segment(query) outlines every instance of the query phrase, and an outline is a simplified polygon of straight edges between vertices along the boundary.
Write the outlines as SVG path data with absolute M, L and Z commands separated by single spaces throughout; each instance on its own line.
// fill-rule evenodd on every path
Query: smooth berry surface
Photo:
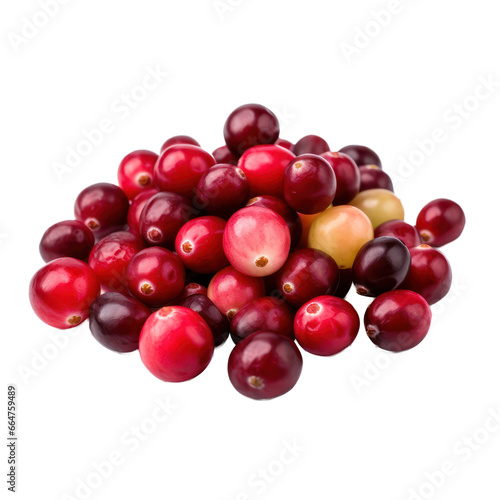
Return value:
M 162 153 L 168 148 L 175 145 L 191 145 L 195 146 L 200 147 L 200 144 L 193 138 L 189 136 L 185 135 L 177 135 L 166 140 L 162 146 L 160 151 Z
M 127 223 L 129 227 L 129 231 L 135 234 L 140 235 L 140 218 L 144 207 L 149 200 L 159 192 L 157 189 L 153 188 L 142 192 L 136 196 L 130 205 L 127 217 Z
M 380 159 L 378 155 L 371 149 L 365 146 L 359 145 L 350 145 L 346 146 L 339 150 L 340 152 L 350 156 L 359 167 L 367 165 L 376 165 L 382 169 L 382 164 Z
M 289 150 L 293 152 L 293 149 L 294 145 L 289 141 L 285 139 L 279 138 L 278 138 L 274 144 L 277 146 L 279 146 Z
M 356 196 L 360 189 L 360 172 L 355 162 L 348 156 L 339 152 L 327 152 L 321 155 L 331 166 L 335 174 L 336 182 L 336 191 L 333 203 L 335 206 L 346 204 Z
M 231 164 L 236 166 L 238 162 L 239 156 L 234 155 L 227 146 L 221 146 L 212 152 L 212 156 L 213 156 L 217 164 Z
M 118 168 L 118 184 L 131 201 L 140 193 L 153 187 L 154 168 L 159 156 L 156 153 L 146 150 L 138 150 L 130 153 L 122 160 Z
M 392 236 L 400 239 L 409 249 L 420 245 L 422 242 L 420 235 L 416 227 L 409 224 L 402 220 L 394 219 L 393 220 L 389 220 L 381 224 L 374 229 L 374 237 L 388 236 Z
M 331 150 L 327 142 L 322 138 L 318 136 L 314 135 L 309 135 L 300 139 L 293 147 L 292 151 L 297 155 L 311 154 L 320 155 Z
M 375 189 L 377 188 L 386 189 L 390 191 L 394 191 L 393 183 L 389 175 L 379 167 L 376 165 L 367 165 L 359 167 L 360 177 L 360 192 L 370 189 Z
M 176 298 L 179 302 L 188 297 L 192 295 L 200 294 L 203 295 L 207 296 L 207 288 L 204 286 L 198 283 L 190 282 L 184 288 L 180 295 Z
M 403 220 L 405 212 L 401 201 L 393 192 L 386 189 L 370 189 L 359 193 L 348 204 L 358 208 L 364 212 L 370 219 L 375 230 L 380 225 L 390 220 L 399 219 Z

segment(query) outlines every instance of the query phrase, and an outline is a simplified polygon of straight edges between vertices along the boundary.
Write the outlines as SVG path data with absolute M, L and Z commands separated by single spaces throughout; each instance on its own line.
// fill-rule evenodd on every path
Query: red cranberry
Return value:
M 197 186 L 196 195 L 196 203 L 202 208 L 212 215 L 224 218 L 228 218 L 237 210 L 243 207 L 248 199 L 249 195 L 249 185 L 245 174 L 242 169 L 229 164 L 219 164 L 209 169 L 201 178 Z
M 140 235 L 140 218 L 144 207 L 149 200 L 160 191 L 156 189 L 148 189 L 135 197 L 131 204 L 128 212 L 127 221 L 129 227 L 129 231 L 135 234 Z
M 140 150 L 129 153 L 121 162 L 118 169 L 118 183 L 129 199 L 132 200 L 140 193 L 153 187 L 153 177 L 155 164 L 158 159 L 158 155 L 153 152 L 145 150 Z
M 322 356 L 329 356 L 337 354 L 352 344 L 358 334 L 360 322 L 357 312 L 351 304 L 343 299 L 327 295 L 323 295 L 315 298 L 303 305 L 296 314 L 294 322 L 294 331 L 298 342 L 301 347 L 310 353 Z
M 29 295 L 31 305 L 36 315 L 45 323 L 55 328 L 64 329 L 71 328 L 80 324 L 88 317 L 91 305 L 101 292 L 98 278 L 90 266 L 79 260 L 68 257 L 53 260 L 47 264 L 36 273 L 30 282 Z
M 328 152 L 320 155 L 330 163 L 334 171 L 337 183 L 337 187 L 333 205 L 341 205 L 346 204 L 354 198 L 359 191 L 360 187 L 360 174 L 359 169 L 354 161 L 348 156 L 342 153 Z
M 217 164 L 231 164 L 236 166 L 238 162 L 239 157 L 235 156 L 226 146 L 222 146 L 213 151 L 212 155 L 214 158 Z
M 365 146 L 357 145 L 349 145 L 339 150 L 339 152 L 343 153 L 351 157 L 358 166 L 372 165 L 376 165 L 382 169 L 381 161 L 379 157 L 374 151 L 369 148 Z
M 197 294 L 195 295 L 191 295 L 179 302 L 179 306 L 186 307 L 196 312 L 205 320 L 211 331 L 214 339 L 214 343 L 215 347 L 222 345 L 227 339 L 229 335 L 229 322 L 226 316 L 223 315 L 209 298 L 204 295 Z
M 104 183 L 99 183 L 90 186 L 83 190 L 78 196 L 75 203 L 74 211 L 76 219 L 82 222 L 92 230 L 97 240 L 98 239 L 123 228 L 127 221 L 127 214 L 129 206 L 129 201 L 126 195 L 121 188 L 112 184 Z
M 237 312 L 248 303 L 257 298 L 265 295 L 265 284 L 263 278 L 246 276 L 230 266 L 218 272 L 209 283 L 207 295 L 214 303 L 223 314 L 232 319 Z
M 279 146 L 289 150 L 293 152 L 293 148 L 294 146 L 290 141 L 280 138 L 278 138 L 274 144 L 277 146 Z
M 428 332 L 431 321 L 431 310 L 424 298 L 415 292 L 407 290 L 394 290 L 383 294 L 376 298 L 368 308 L 365 314 L 364 321 L 367 333 L 372 342 L 383 349 L 395 352 L 399 352 L 413 348 L 421 342 Z
M 363 245 L 357 254 L 352 268 L 353 278 L 357 293 L 361 295 L 373 297 L 397 288 L 403 281 L 410 267 L 411 259 L 409 250 L 402 241 L 394 237 L 388 236 L 383 236 L 369 241 Z
M 105 347 L 111 350 L 122 353 L 131 352 L 138 349 L 140 332 L 145 322 L 151 313 L 145 305 L 133 298 L 119 293 L 109 292 L 103 294 L 95 300 L 90 309 L 89 325 L 91 333 L 98 342 Z
M 131 260 L 126 272 L 126 282 L 130 293 L 142 302 L 151 307 L 158 307 L 164 305 L 169 301 L 180 295 L 183 290 L 185 281 L 185 271 L 181 261 L 177 255 L 170 251 L 160 247 L 152 247 L 141 251 Z
M 223 240 L 224 252 L 232 266 L 241 272 L 250 276 L 267 276 L 277 271 L 285 262 L 289 254 L 291 240 L 290 233 L 284 219 L 275 212 L 266 208 L 251 206 L 239 210 L 230 218 L 224 231 Z
M 284 175 L 283 191 L 285 200 L 291 208 L 303 214 L 315 214 L 324 210 L 332 203 L 335 196 L 337 183 L 333 169 L 329 163 L 322 157 L 312 154 L 304 154 L 293 159 L 286 168 Z
M 139 341 L 139 350 L 143 363 L 150 372 L 161 380 L 168 382 L 180 382 L 192 379 L 204 371 L 213 356 L 214 344 L 213 336 L 207 324 L 199 314 L 186 307 L 173 306 L 164 307 L 151 315 L 143 326 Z
M 280 299 L 273 297 L 262 297 L 254 300 L 241 308 L 231 321 L 231 335 L 234 342 L 237 343 L 251 334 L 257 331 L 263 330 L 277 333 L 288 337 L 294 340 L 293 325 L 293 312 L 285 302 Z
M 55 259 L 63 257 L 72 257 L 86 262 L 93 247 L 95 239 L 91 230 L 80 221 L 72 220 L 67 220 L 55 224 L 46 230 L 41 239 L 39 247 L 40 253 L 45 263 Z
M 227 146 L 232 153 L 239 156 L 253 146 L 264 144 L 274 144 L 279 136 L 279 125 L 278 120 L 275 114 L 267 108 L 258 104 L 248 104 L 239 107 L 232 112 L 227 119 L 224 126 L 224 137 Z
M 410 249 L 421 244 L 421 238 L 416 227 L 398 219 L 394 219 L 385 222 L 376 227 L 374 231 L 374 236 L 377 238 L 383 236 L 392 236 L 399 239 Z
M 287 165 L 295 156 L 293 153 L 279 146 L 272 145 L 268 146 L 258 146 L 252 148 L 243 154 L 237 165 L 244 171 L 249 184 L 251 196 L 263 195 L 267 194 L 282 197 L 283 191 L 283 176 Z
M 293 388 L 299 379 L 302 369 L 303 362 L 300 352 L 293 341 L 286 337 L 272 332 L 261 331 L 250 335 L 235 346 L 230 355 L 228 365 L 228 372 L 230 380 L 235 389 L 243 395 L 253 399 L 269 399 L 281 396 Z
M 445 297 L 451 288 L 452 276 L 451 266 L 445 256 L 438 250 L 433 248 L 425 244 L 421 245 L 410 249 L 411 261 L 411 265 L 406 277 L 400 286 L 400 288 L 413 291 L 423 296 L 430 306 Z
M 156 186 L 162 191 L 166 191 L 180 194 L 186 196 L 190 199 L 193 197 L 198 183 L 203 174 L 209 170 L 215 163 L 214 158 L 208 153 L 199 147 L 191 145 L 180 144 L 171 146 L 165 150 L 161 154 L 156 164 L 154 173 Z
M 180 295 L 175 299 L 179 302 L 192 295 L 196 295 L 199 294 L 207 296 L 207 288 L 204 286 L 197 283 L 188 283 L 184 288 Z
M 194 209 L 187 198 L 176 193 L 162 192 L 153 196 L 145 205 L 141 214 L 140 224 L 141 235 L 149 246 L 161 246 L 173 249 L 176 235 L 180 229 L 194 214 Z
M 340 268 L 339 271 L 339 283 L 336 290 L 335 289 L 334 293 L 329 292 L 333 295 L 340 298 L 345 298 L 347 295 L 352 285 L 352 268 Z
M 185 135 L 178 135 L 168 139 L 162 146 L 160 150 L 162 154 L 168 147 L 175 145 L 192 145 L 200 147 L 200 144 L 193 138 L 189 136 Z
M 209 216 L 204 216 L 192 220 L 188 222 L 180 229 L 175 241 L 175 246 L 176 252 L 186 267 L 198 273 L 212 274 L 230 265 L 225 255 L 222 242 L 224 230 L 226 226 L 226 221 L 217 217 Z
M 293 150 L 294 154 L 298 156 L 300 155 L 309 154 L 321 155 L 323 153 L 330 151 L 330 147 L 326 141 L 320 137 L 315 135 L 309 135 L 302 138 L 294 145 Z
M 370 189 L 377 189 L 379 188 L 388 190 L 394 192 L 393 184 L 391 179 L 389 175 L 376 165 L 367 165 L 359 167 L 360 175 L 360 192 Z
M 417 218 L 416 226 L 420 233 L 423 242 L 438 248 L 458 238 L 461 234 L 465 225 L 465 215 L 461 207 L 456 203 L 448 199 L 437 199 L 430 202 L 422 208 Z

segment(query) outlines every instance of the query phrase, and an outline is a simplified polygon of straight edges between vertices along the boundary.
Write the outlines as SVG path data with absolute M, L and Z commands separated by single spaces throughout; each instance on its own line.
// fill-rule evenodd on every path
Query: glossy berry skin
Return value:
M 92 230 L 96 239 L 99 239 L 111 233 L 119 230 L 123 228 L 127 221 L 127 214 L 129 207 L 129 201 L 126 195 L 120 187 L 107 183 L 98 183 L 85 188 L 77 197 L 74 208 L 75 218 L 82 222 Z
M 359 167 L 367 165 L 375 165 L 382 168 L 381 161 L 379 157 L 374 151 L 369 148 L 365 146 L 357 145 L 350 145 L 342 148 L 338 151 L 351 157 L 354 161 Z
M 39 246 L 40 254 L 45 262 L 48 262 L 61 257 L 72 257 L 87 262 L 95 241 L 94 235 L 92 231 L 80 221 L 72 220 L 67 220 L 55 224 L 46 230 L 41 239 Z
M 245 152 L 239 160 L 238 165 L 244 172 L 247 178 L 250 190 L 250 196 L 271 195 L 282 197 L 283 193 L 283 178 L 284 172 L 288 164 L 295 156 L 292 152 L 279 146 L 272 145 L 268 146 L 256 146 Z
M 285 200 L 290 207 L 298 212 L 305 214 L 313 214 L 318 213 L 326 209 L 333 201 L 335 196 L 337 183 L 334 171 L 330 164 L 323 158 L 319 156 L 311 154 L 304 154 L 293 159 L 286 168 L 284 175 L 283 192 Z
M 229 335 L 229 322 L 226 316 L 222 314 L 211 300 L 206 295 L 197 294 L 191 295 L 179 302 L 178 306 L 186 307 L 198 313 L 205 321 L 211 330 L 214 340 L 215 347 L 222 345 L 227 339 Z
M 192 295 L 196 295 L 199 294 L 207 296 L 207 288 L 204 286 L 197 283 L 188 283 L 184 288 L 180 295 L 175 299 L 179 302 Z
M 139 301 L 129 296 L 120 293 L 112 292 L 108 292 L 103 294 L 95 300 L 90 309 L 89 324 L 92 335 L 103 346 L 113 351 L 121 353 L 125 353 L 134 351 L 138 348 L 141 329 L 151 312 L 146 306 Z
M 126 272 L 126 283 L 130 294 L 145 304 L 151 307 L 160 307 L 181 294 L 184 288 L 185 278 L 185 270 L 179 257 L 169 250 L 159 247 L 151 247 L 141 251 L 131 260 Z
M 358 194 L 360 187 L 360 172 L 355 162 L 348 156 L 342 153 L 332 152 L 328 152 L 321 155 L 332 166 L 335 176 L 337 184 L 335 197 L 332 204 L 336 206 L 346 204 Z
M 193 138 L 189 136 L 185 135 L 178 135 L 167 139 L 161 148 L 161 154 L 166 149 L 174 145 L 191 145 L 195 146 L 200 147 L 200 144 Z
M 263 330 L 277 333 L 286 336 L 293 340 L 295 339 L 293 331 L 293 313 L 289 306 L 282 300 L 274 297 L 262 297 L 254 300 L 243 307 L 234 317 L 231 322 L 231 337 L 236 344 L 251 334 L 257 331 Z
M 371 189 L 358 193 L 348 204 L 359 208 L 368 216 L 372 223 L 374 229 L 385 222 L 396 219 L 404 220 L 404 209 L 400 199 L 395 196 L 393 192 L 385 189 Z
M 310 248 L 306 249 L 301 249 L 291 253 L 283 267 L 277 272 L 276 279 L 277 288 L 280 294 L 293 308 L 297 309 L 307 302 L 315 297 L 335 291 L 339 283 L 340 275 L 338 267 L 332 257 L 321 251 Z
M 273 211 L 269 209 L 256 206 L 250 206 L 237 211 L 229 220 L 224 231 L 223 240 L 224 253 L 233 267 L 239 271 L 249 276 L 267 276 L 277 271 L 285 263 L 290 249 L 291 239 L 289 230 L 283 218 Z
M 208 153 L 199 147 L 191 145 L 179 144 L 168 147 L 161 154 L 155 166 L 154 174 L 156 186 L 162 191 L 175 193 L 186 196 L 191 200 L 195 193 L 196 187 L 203 174 L 209 170 L 215 163 L 214 158 Z
M 171 306 L 162 308 L 151 315 L 143 326 L 139 341 L 139 350 L 141 359 L 148 370 L 159 379 L 168 382 L 180 382 L 189 380 L 194 378 L 204 371 L 213 356 L 214 342 L 212 333 L 207 324 L 199 314 L 189 308 L 177 306 Z
M 164 192 L 160 192 L 152 197 L 145 205 L 141 214 L 140 221 L 140 228 L 141 234 L 147 244 L 151 246 L 161 246 L 173 249 L 176 235 L 181 228 L 187 221 L 191 219 L 195 212 L 188 199 L 176 193 Z
M 198 183 L 196 193 L 196 206 L 202 208 L 211 215 L 228 219 L 233 213 L 244 206 L 249 196 L 249 185 L 245 173 L 238 167 L 228 164 L 220 164 L 211 168 L 203 175 Z
M 294 330 L 297 341 L 303 349 L 313 354 L 321 356 L 331 356 L 340 352 L 352 344 L 358 333 L 360 325 L 359 317 L 353 306 L 344 299 L 327 295 L 323 295 L 315 298 L 303 305 L 296 314 L 294 322 Z
M 309 135 L 302 138 L 294 145 L 292 150 L 296 156 L 310 154 L 320 155 L 323 153 L 330 151 L 330 147 L 326 141 L 320 137 L 315 135 Z
M 357 293 L 364 296 L 374 297 L 394 289 L 398 287 L 404 279 L 410 267 L 411 259 L 409 250 L 402 241 L 394 237 L 384 236 L 369 241 L 362 246 L 355 259 L 352 268 L 353 280 Z
M 248 104 L 239 107 L 232 112 L 227 119 L 224 126 L 224 136 L 227 147 L 235 156 L 240 156 L 248 149 L 255 146 L 265 144 L 274 144 L 279 136 L 279 123 L 275 114 L 267 108 L 258 104 Z
M 379 188 L 388 190 L 394 192 L 393 184 L 391 179 L 388 174 L 376 165 L 367 165 L 359 167 L 360 177 L 360 192 L 365 191 L 369 189 L 375 189 Z
M 451 242 L 458 238 L 461 234 L 465 225 L 465 215 L 461 207 L 453 201 L 448 199 L 437 199 L 430 202 L 422 208 L 417 218 L 416 226 L 420 233 L 423 242 L 435 247 L 439 247 Z
M 207 295 L 214 303 L 221 312 L 230 319 L 243 307 L 254 299 L 265 296 L 265 284 L 263 278 L 246 276 L 230 266 L 216 273 L 210 282 L 208 288 Z
M 293 341 L 288 338 L 273 332 L 261 331 L 252 334 L 244 339 L 235 346 L 230 355 L 228 363 L 228 372 L 230 380 L 235 389 L 243 395 L 256 400 L 269 399 L 281 396 L 293 388 L 299 379 L 302 369 L 303 362 L 300 352 Z
M 130 205 L 127 217 L 127 223 L 129 227 L 129 231 L 134 234 L 141 235 L 140 228 L 140 219 L 143 209 L 146 204 L 154 195 L 158 194 L 158 190 L 153 188 L 148 190 L 144 191 L 136 196 Z
M 122 160 L 118 168 L 118 184 L 131 201 L 139 194 L 153 187 L 153 182 L 154 168 L 159 156 L 156 153 L 146 150 L 138 150 L 130 153 Z
M 424 298 L 415 292 L 407 290 L 394 290 L 378 296 L 370 305 L 365 313 L 364 322 L 367 334 L 372 342 L 383 349 L 394 352 L 401 352 L 412 348 L 419 344 L 425 337 L 430 327 L 431 319 L 431 310 Z
M 280 138 L 278 138 L 275 143 L 276 146 L 279 146 L 289 150 L 293 152 L 293 148 L 294 146 L 290 141 Z
M 411 265 L 409 271 L 400 286 L 400 288 L 413 291 L 421 295 L 427 302 L 430 305 L 434 304 L 444 298 L 451 288 L 452 276 L 451 266 L 445 256 L 438 250 L 426 244 L 423 244 L 410 249 L 411 261 Z
M 291 240 L 291 248 L 294 248 L 300 240 L 302 233 L 302 223 L 299 214 L 290 208 L 284 200 L 275 196 L 267 195 L 253 197 L 247 202 L 246 206 L 258 206 L 272 210 L 282 217 L 285 221 L 290 232 Z
M 239 156 L 234 155 L 226 146 L 221 146 L 212 152 L 212 156 L 213 156 L 217 164 L 231 164 L 236 166 L 238 162 Z
M 68 257 L 53 260 L 38 271 L 31 280 L 29 288 L 29 297 L 31 305 L 36 315 L 45 323 L 55 328 L 66 329 L 74 327 L 82 323 L 88 316 L 91 305 L 100 293 L 100 286 L 98 278 L 92 268 L 80 260 Z
M 398 238 L 410 249 L 419 245 L 422 243 L 420 235 L 415 227 L 399 219 L 392 219 L 394 220 L 389 220 L 379 225 L 374 231 L 374 237 L 391 236 Z
M 345 298 L 350 290 L 352 285 L 352 268 L 342 268 L 344 269 L 339 269 L 339 273 L 340 277 L 338 286 L 334 293 L 329 293 L 336 297 Z
M 213 274 L 228 266 L 229 262 L 225 255 L 222 242 L 226 221 L 220 218 L 211 216 L 204 216 L 192 220 L 188 222 L 180 229 L 175 241 L 175 249 L 177 254 L 185 266 L 192 271 L 205 274 Z

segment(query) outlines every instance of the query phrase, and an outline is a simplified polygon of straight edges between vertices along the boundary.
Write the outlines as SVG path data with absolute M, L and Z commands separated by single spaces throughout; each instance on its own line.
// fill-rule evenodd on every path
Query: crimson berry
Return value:
M 127 217 L 127 223 L 129 227 L 129 231 L 135 234 L 140 235 L 140 219 L 143 209 L 146 204 L 154 195 L 158 194 L 158 190 L 153 188 L 148 190 L 144 191 L 136 196 L 130 205 Z
M 235 156 L 226 146 L 222 146 L 213 151 L 212 155 L 214 158 L 217 164 L 228 164 L 237 165 L 239 156 Z
M 289 150 L 293 152 L 293 148 L 294 146 L 290 141 L 280 138 L 278 138 L 275 143 L 276 146 L 279 146 Z
M 121 162 L 118 169 L 118 184 L 131 201 L 140 193 L 152 188 L 153 183 L 154 168 L 159 156 L 155 153 L 147 150 L 140 150 L 129 153 Z
M 293 150 L 294 154 L 298 156 L 300 155 L 309 154 L 321 155 L 323 153 L 329 152 L 330 148 L 328 144 L 325 140 L 318 136 L 314 135 L 309 135 L 302 138 L 294 145 Z
M 201 146 L 196 140 L 189 136 L 185 135 L 177 135 L 166 140 L 162 146 L 160 151 L 162 152 L 169 147 L 175 145 L 193 145 L 199 147 Z
M 393 219 L 385 222 L 376 227 L 374 231 L 374 236 L 377 238 L 383 236 L 392 236 L 399 239 L 410 249 L 421 244 L 421 238 L 416 227 L 398 219 Z
M 354 198 L 359 191 L 360 187 L 360 174 L 359 169 L 354 161 L 348 156 L 346 154 L 334 152 L 328 152 L 320 155 L 327 160 L 334 170 L 337 186 L 335 197 L 333 201 L 333 205 L 342 205 L 346 204 Z
M 377 189 L 379 188 L 388 190 L 394 192 L 394 189 L 392 181 L 389 175 L 379 167 L 376 165 L 367 165 L 359 167 L 360 175 L 360 192 L 370 189 Z
M 204 286 L 197 283 L 188 283 L 184 288 L 180 295 L 176 298 L 177 302 L 179 302 L 192 295 L 196 295 L 199 294 L 207 296 L 207 288 Z
M 359 167 L 367 165 L 375 165 L 382 168 L 381 161 L 379 157 L 374 151 L 369 148 L 365 146 L 357 145 L 350 145 L 342 148 L 338 151 L 345 154 L 352 158 L 353 160 Z

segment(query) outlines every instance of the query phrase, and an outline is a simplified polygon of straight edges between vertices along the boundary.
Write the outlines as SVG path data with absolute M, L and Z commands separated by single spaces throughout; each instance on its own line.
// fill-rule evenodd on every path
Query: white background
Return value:
M 19 455 L 18 499 L 84 498 L 75 491 L 79 481 L 97 481 L 92 464 L 120 452 L 123 460 L 88 498 L 209 499 L 409 499 L 413 488 L 422 498 L 459 499 L 499 499 L 500 426 L 487 417 L 499 413 L 498 244 L 498 152 L 500 103 L 498 83 L 480 103 L 472 98 L 481 78 L 500 82 L 498 12 L 493 0 L 457 1 L 403 0 L 384 28 L 372 15 L 394 4 L 384 0 L 356 1 L 222 0 L 218 13 L 211 0 L 69 1 L 42 27 L 21 41 L 23 26 L 41 11 L 37 1 L 2 2 L 0 18 L 2 74 L 0 85 L 1 146 L 0 221 L 2 400 L 9 382 L 18 385 Z M 100 181 L 116 182 L 116 168 L 123 155 L 138 148 L 158 150 L 165 139 L 176 134 L 191 134 L 209 151 L 223 144 L 222 126 L 231 109 L 246 102 L 259 102 L 272 108 L 282 119 L 282 137 L 294 141 L 309 133 L 325 136 L 334 151 L 349 143 L 367 144 L 379 153 L 406 208 L 407 220 L 413 223 L 421 206 L 437 197 L 448 197 L 462 204 L 468 221 L 461 239 L 443 248 L 454 270 L 454 286 L 448 297 L 434 308 L 434 321 L 427 339 L 414 350 L 392 357 L 374 347 L 362 329 L 352 348 L 331 359 L 304 354 L 303 375 L 292 393 L 271 402 L 256 402 L 240 396 L 229 383 L 225 369 L 232 342 L 217 350 L 212 363 L 198 379 L 179 385 L 161 383 L 146 371 L 136 353 L 120 356 L 101 347 L 89 334 L 87 324 L 54 340 L 53 331 L 34 316 L 28 302 L 28 280 L 43 263 L 38 253 L 39 238 L 49 225 L 72 216 L 74 198 L 85 186 Z M 52 167 L 106 117 L 114 126 L 78 165 L 58 179 Z M 136 94 L 143 100 L 128 109 L 118 102 L 144 79 L 149 66 L 169 73 L 155 89 Z M 169 398 L 176 408 L 166 422 L 154 424 L 156 398 Z M 439 127 L 446 137 L 424 157 L 415 152 L 416 141 L 429 139 Z M 133 427 L 143 425 L 149 433 L 136 451 L 128 440 Z M 370 36 L 348 61 L 341 43 L 360 44 L 367 22 Z M 361 316 L 370 300 L 348 294 Z M 455 118 L 464 99 L 470 111 L 467 117 Z M 454 474 L 435 474 L 447 460 Z M 282 451 L 296 441 L 297 457 Z M 21 377 L 23 366 L 35 369 L 31 376 Z M 439 488 L 424 484 L 433 473 Z M 401 166 L 411 155 L 413 164 Z

